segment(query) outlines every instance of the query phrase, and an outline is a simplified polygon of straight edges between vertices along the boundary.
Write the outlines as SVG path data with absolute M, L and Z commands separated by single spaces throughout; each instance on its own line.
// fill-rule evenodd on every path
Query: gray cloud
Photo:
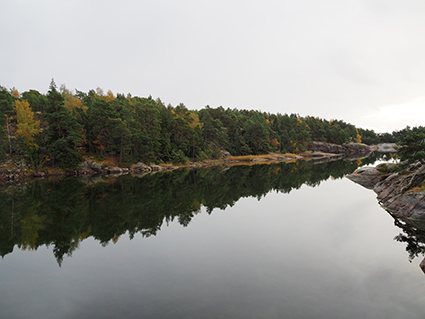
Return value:
M 105 90 L 142 96 L 152 95 L 174 105 L 181 102 L 193 109 L 208 105 L 262 110 L 270 112 L 292 113 L 342 119 L 359 126 L 374 128 L 385 127 L 377 118 L 373 123 L 363 119 L 388 105 L 404 104 L 424 96 L 425 70 L 424 3 L 417 1 L 312 1 L 199 1 L 195 0 L 121 1 L 15 1 L 5 0 L 0 13 L 0 42 L 2 46 L 2 58 L 0 62 L 1 85 L 23 91 L 33 88 L 45 93 L 51 78 L 69 87 L 85 91 L 99 86 Z M 390 130 L 406 126 L 410 119 L 387 126 Z M 418 114 L 412 114 L 412 121 L 418 119 Z

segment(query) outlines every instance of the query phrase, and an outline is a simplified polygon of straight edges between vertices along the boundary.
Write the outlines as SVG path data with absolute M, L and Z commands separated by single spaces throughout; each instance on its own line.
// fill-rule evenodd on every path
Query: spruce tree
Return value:
M 64 100 L 62 96 L 57 90 L 54 82 L 52 79 L 47 96 L 47 103 L 45 110 L 44 117 L 48 125 L 47 129 L 43 133 L 46 142 L 45 149 L 50 161 L 53 166 L 58 166 L 62 169 L 75 169 L 82 160 L 81 154 L 78 152 L 77 147 L 81 140 L 79 133 L 82 127 L 68 109 L 64 108 Z

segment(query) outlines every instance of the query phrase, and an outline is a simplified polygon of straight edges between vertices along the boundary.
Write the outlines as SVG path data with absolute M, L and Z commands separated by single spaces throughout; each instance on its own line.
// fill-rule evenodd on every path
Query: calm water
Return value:
M 409 261 L 405 243 L 393 240 L 402 230 L 394 225 L 394 219 L 378 205 L 374 193 L 342 177 L 356 168 L 357 162 L 336 162 L 317 165 L 310 163 L 234 167 L 226 170 L 219 168 L 140 177 L 124 177 L 98 182 L 70 179 L 19 185 L 2 190 L 0 194 L 0 251 L 4 258 L 0 262 L 0 318 L 367 318 L 423 318 L 425 277 L 418 265 L 423 257 Z

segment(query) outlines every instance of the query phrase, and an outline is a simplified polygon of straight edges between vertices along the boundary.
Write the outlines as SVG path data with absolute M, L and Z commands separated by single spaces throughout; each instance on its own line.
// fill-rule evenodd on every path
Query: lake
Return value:
M 3 186 L 0 195 L 0 252 L 3 257 L 0 263 L 0 318 L 308 318 L 423 318 L 425 276 L 418 265 L 424 257 L 420 254 L 410 262 L 405 243 L 393 239 L 404 231 L 394 225 L 395 220 L 379 206 L 374 193 L 343 177 L 368 160 L 321 163 L 305 162 L 175 171 L 171 173 L 137 176 L 50 179 Z M 413 246 L 422 244 L 414 240 Z

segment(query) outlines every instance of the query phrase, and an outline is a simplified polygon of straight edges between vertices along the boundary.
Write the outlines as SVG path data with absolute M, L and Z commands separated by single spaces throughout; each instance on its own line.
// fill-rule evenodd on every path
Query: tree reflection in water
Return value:
M 120 236 L 128 232 L 131 239 L 139 232 L 143 237 L 155 236 L 163 224 L 176 220 L 184 227 L 188 226 L 193 217 L 200 211 L 202 205 L 210 215 L 215 208 L 224 209 L 235 204 L 241 197 L 254 197 L 260 199 L 271 191 L 287 193 L 305 184 L 313 187 L 330 178 L 338 179 L 352 172 L 360 165 L 374 162 L 376 158 L 371 156 L 361 162 L 357 160 L 343 160 L 318 164 L 311 161 L 265 165 L 239 166 L 224 169 L 220 166 L 206 169 L 180 170 L 169 173 L 157 174 L 140 177 L 127 176 L 98 178 L 99 182 L 88 181 L 81 178 L 68 178 L 41 180 L 36 180 L 23 184 L 16 184 L 5 187 L 0 191 L 0 253 L 3 257 L 12 252 L 15 246 L 21 249 L 35 249 L 43 245 L 52 245 L 56 260 L 60 266 L 65 255 L 71 256 L 81 241 L 88 237 L 93 237 L 103 245 L 117 241 Z M 412 246 L 412 252 L 419 246 L 412 244 L 402 235 L 396 240 L 408 242 L 408 247 Z
M 406 219 L 398 218 L 392 215 L 391 212 L 387 212 L 394 218 L 394 222 L 395 226 L 401 228 L 402 232 L 394 238 L 396 241 L 406 243 L 406 250 L 409 256 L 409 261 L 412 261 L 414 258 L 425 255 L 425 221 L 421 220 Z M 421 262 L 420 266 L 425 274 L 425 259 Z

